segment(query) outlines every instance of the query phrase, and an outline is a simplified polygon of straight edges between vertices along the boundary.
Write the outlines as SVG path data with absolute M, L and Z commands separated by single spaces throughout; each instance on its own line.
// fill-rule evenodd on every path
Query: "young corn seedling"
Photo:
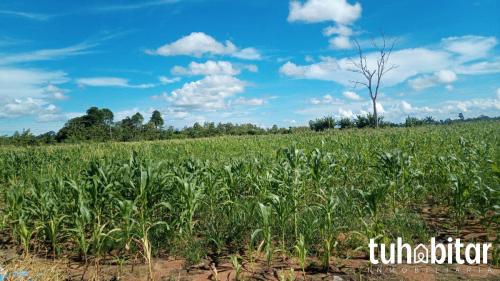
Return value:
M 87 224 L 82 220 L 84 219 L 77 219 L 75 222 L 75 228 L 71 229 L 75 237 L 74 238 L 78 247 L 80 255 L 86 265 L 88 261 L 88 255 L 90 248 L 90 244 L 87 238 L 87 232 L 88 230 L 86 226 Z
M 90 238 L 90 244 L 93 251 L 94 257 L 94 274 L 93 279 L 98 281 L 100 276 L 100 267 L 101 257 L 102 259 L 106 249 L 105 249 L 107 242 L 111 240 L 112 234 L 119 231 L 118 227 L 107 232 L 105 230 L 106 224 L 101 225 L 97 222 L 96 226 L 93 230 L 92 234 Z
M 255 242 L 255 240 L 259 234 L 262 234 L 263 239 L 258 248 L 259 253 L 262 247 L 264 248 L 264 252 L 266 257 L 267 265 L 270 268 L 273 256 L 273 245 L 271 225 L 271 208 L 259 202 L 259 208 L 261 219 L 261 228 L 256 230 L 253 232 L 251 240 Z
M 24 258 L 28 258 L 29 257 L 30 245 L 31 240 L 34 234 L 35 230 L 26 224 L 24 219 L 20 218 L 18 223 L 16 227 L 15 227 L 17 235 L 18 235 L 21 241 L 21 244 L 23 248 L 23 252 Z
M 281 270 L 278 272 L 278 276 L 277 276 L 279 281 L 295 281 L 296 277 L 295 272 L 293 268 L 289 268 L 291 269 L 287 272 L 285 270 Z
M 50 242 L 52 251 L 52 255 L 54 259 L 58 257 L 60 253 L 59 243 L 58 245 L 59 240 L 65 232 L 64 225 L 64 220 L 69 216 L 65 215 L 59 215 L 49 219 L 49 220 L 44 223 L 41 227 L 46 236 Z
M 328 271 L 330 264 L 330 259 L 332 252 L 334 244 L 335 231 L 335 217 L 337 209 L 338 203 L 338 199 L 339 198 L 335 197 L 334 190 L 331 188 L 326 191 L 322 189 L 318 195 L 319 203 L 317 206 L 320 212 L 321 220 L 320 232 L 323 244 L 323 249 L 322 264 L 323 270 Z
M 241 257 L 240 257 L 237 255 L 231 255 L 230 257 L 231 263 L 235 272 L 235 280 L 241 280 L 241 276 L 242 266 L 240 262 Z
M 180 199 L 182 206 L 182 211 L 180 215 L 181 227 L 181 233 L 183 232 L 187 234 L 188 239 L 191 239 L 194 230 L 195 224 L 194 217 L 195 213 L 199 206 L 203 195 L 203 187 L 198 185 L 195 179 L 191 176 L 187 178 L 176 177 L 176 180 L 179 186 Z
M 307 260 L 307 256 L 308 252 L 305 244 L 305 240 L 303 235 L 301 234 L 295 246 L 295 250 L 301 267 L 304 280 L 306 280 L 306 274 L 305 269 Z

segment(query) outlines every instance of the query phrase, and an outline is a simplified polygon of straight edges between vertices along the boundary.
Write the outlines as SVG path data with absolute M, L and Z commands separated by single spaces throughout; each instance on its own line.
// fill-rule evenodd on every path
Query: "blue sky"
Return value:
M 500 2 L 493 0 L 474 1 L 454 0 L 421 1 L 417 0 L 384 1 L 348 0 L 256 0 L 250 1 L 226 0 L 69 1 L 4 1 L 0 3 L 0 134 L 10 134 L 17 130 L 30 128 L 36 133 L 59 129 L 68 119 L 83 114 L 89 106 L 108 107 L 115 113 L 115 122 L 138 111 L 148 118 L 155 108 L 163 113 L 167 124 L 178 128 L 198 122 L 250 122 L 267 127 L 275 124 L 287 127 L 307 124 L 308 120 L 327 115 L 341 118 L 369 112 L 371 107 L 366 88 L 354 87 L 351 81 L 359 79 L 350 70 L 349 58 L 357 56 L 354 41 L 358 41 L 367 55 L 369 63 L 373 63 L 375 49 L 371 45 L 372 39 L 379 43 L 381 31 L 389 41 L 397 40 L 389 63 L 399 66 L 385 77 L 378 103 L 379 111 L 387 120 L 401 121 L 407 116 L 433 116 L 438 119 L 453 118 L 461 111 L 467 118 L 482 114 L 500 116 L 500 15 Z

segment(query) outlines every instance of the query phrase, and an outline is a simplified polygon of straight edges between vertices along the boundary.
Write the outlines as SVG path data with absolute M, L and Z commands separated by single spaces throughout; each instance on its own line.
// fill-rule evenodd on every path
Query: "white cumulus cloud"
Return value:
M 338 35 L 343 36 L 349 37 L 349 36 L 353 35 L 353 32 L 351 28 L 347 26 L 343 25 L 337 25 L 333 26 L 330 26 L 323 29 L 323 34 L 326 36 Z
M 62 89 L 52 84 L 50 84 L 45 87 L 44 90 L 44 97 L 48 99 L 61 100 L 63 100 L 67 98 L 67 96 L 65 95 L 68 91 L 64 89 Z
M 401 106 L 402 110 L 406 113 L 409 113 L 413 111 L 413 106 L 409 103 L 405 101 L 401 101 Z
M 64 83 L 68 81 L 66 73 L 59 71 L 50 71 L 35 69 L 28 69 L 8 67 L 6 68 L 0 68 L 0 97 L 24 98 L 28 97 L 35 98 L 45 97 L 48 85 L 54 85 Z
M 288 19 L 289 22 L 299 21 L 308 22 L 310 23 L 328 21 L 332 21 L 343 24 L 349 24 L 357 20 L 361 15 L 362 9 L 360 3 L 351 4 L 345 0 L 307 0 L 306 2 L 294 0 L 290 2 L 290 9 Z
M 450 37 L 442 39 L 442 43 L 445 49 L 450 51 L 454 53 L 460 54 L 464 60 L 472 60 L 486 57 L 490 51 L 498 44 L 498 40 L 494 37 L 486 37 L 482 36 L 466 35 L 468 36 L 454 37 Z
M 309 100 L 311 104 L 316 105 L 333 105 L 331 104 L 341 105 L 343 102 L 341 100 L 333 98 L 331 95 L 327 94 L 328 95 L 325 95 L 320 98 L 312 98 Z
M 469 63 L 462 65 L 457 66 L 455 69 L 458 74 L 471 75 L 478 75 L 487 74 L 500 73 L 500 57 L 496 57 L 491 61 L 484 61 Z
M 323 30 L 323 34 L 328 37 L 333 35 L 337 36 L 332 38 L 329 39 L 330 47 L 334 49 L 348 49 L 352 47 L 353 46 L 350 37 L 354 34 L 353 30 L 349 27 L 341 24 L 338 24 L 334 26 L 330 26 L 324 29 Z
M 290 77 L 298 78 L 303 79 L 311 79 L 331 81 L 335 81 L 340 83 L 345 84 L 349 83 L 348 75 L 352 76 L 347 70 L 347 68 L 343 68 L 336 59 L 327 57 L 323 57 L 320 62 L 315 63 L 308 65 L 298 65 L 289 61 L 283 65 L 280 69 L 280 73 Z
M 34 116 L 36 120 L 40 122 L 59 121 L 67 119 L 52 102 L 58 100 L 62 100 L 67 98 L 66 94 L 68 90 L 60 88 L 60 85 L 65 83 L 69 80 L 64 72 L 58 71 L 49 71 L 37 69 L 26 69 L 14 67 L 0 68 L 0 118 L 13 118 L 25 116 Z
M 358 101 L 363 99 L 356 93 L 351 91 L 345 91 L 344 93 L 343 91 L 343 96 L 348 99 Z
M 232 53 L 231 54 L 233 57 L 245 60 L 260 60 L 261 58 L 261 56 L 258 50 L 250 47 L 251 48 L 245 48 Z
M 458 79 L 456 73 L 450 70 L 441 70 L 436 72 L 432 75 L 424 75 L 408 81 L 411 88 L 418 91 L 436 86 L 440 84 L 447 84 L 447 89 L 452 91 L 452 88 L 448 87 L 452 83 Z
M 33 98 L 8 98 L 0 97 L 0 119 L 9 118 L 13 118 L 27 116 L 34 116 L 38 122 L 62 121 L 67 119 L 66 115 L 60 112 L 60 110 L 54 105 L 43 99 Z
M 452 55 L 446 52 L 421 48 L 406 49 L 394 51 L 391 56 L 390 65 L 394 64 L 398 66 L 396 70 L 387 73 L 384 80 L 384 84 L 391 86 L 405 81 L 409 78 L 422 73 L 434 72 L 441 69 L 445 66 L 453 64 Z M 354 67 L 348 58 L 337 59 L 330 57 L 322 57 L 320 62 L 307 65 L 297 65 L 291 62 L 288 62 L 280 68 L 280 72 L 285 75 L 296 78 L 307 79 L 313 79 L 330 81 L 334 81 L 343 85 L 352 85 L 352 81 L 361 79 L 361 75 L 348 71 Z M 369 66 L 373 69 L 376 65 L 377 53 L 373 52 L 367 54 L 367 61 Z
M 242 98 L 240 97 L 234 101 L 234 104 L 239 105 L 245 105 L 256 106 L 260 106 L 266 103 L 266 100 L 261 98 L 248 98 L 250 99 Z
M 472 43 L 470 35 L 463 37 L 445 38 L 437 45 L 430 47 L 408 48 L 393 51 L 389 61 L 389 65 L 396 65 L 397 69 L 386 74 L 382 82 L 384 86 L 392 86 L 412 79 L 409 83 L 412 88 L 420 90 L 442 84 L 446 86 L 456 81 L 459 75 L 477 75 L 493 73 L 500 73 L 500 58 L 487 55 L 496 44 L 496 38 L 490 37 L 472 36 L 479 42 L 478 51 L 472 51 L 465 47 Z M 352 81 L 363 81 L 363 76 L 349 71 L 353 66 L 349 58 L 320 57 L 320 61 L 302 65 L 289 61 L 282 65 L 279 70 L 281 74 L 294 78 L 333 81 L 345 86 L 352 85 Z M 366 55 L 368 67 L 375 70 L 378 52 L 367 52 Z M 325 30 L 325 34 L 336 34 L 341 32 L 335 28 L 331 30 Z M 469 59 L 475 57 L 474 61 Z
M 181 80 L 179 77 L 175 77 L 171 78 L 166 76 L 159 76 L 158 79 L 159 80 L 161 84 L 171 84 L 177 82 Z
M 354 33 L 352 29 L 349 25 L 353 24 L 356 20 L 360 18 L 362 9 L 361 4 L 357 3 L 351 4 L 345 0 L 308 0 L 304 2 L 296 0 L 290 1 L 290 10 L 288 20 L 291 22 L 298 21 L 310 23 L 322 22 L 327 21 L 334 22 L 335 26 L 330 26 L 323 29 L 323 34 L 328 37 L 335 36 L 329 39 L 329 44 L 332 49 L 348 49 L 352 47 L 351 39 L 350 38 Z
M 447 84 L 451 83 L 457 80 L 457 76 L 456 73 L 450 70 L 440 70 L 435 74 L 439 82 Z
M 240 93 L 244 92 L 245 88 L 245 82 L 238 79 L 232 76 L 226 75 L 216 75 L 212 76 L 207 76 L 200 80 L 192 82 L 186 83 L 180 88 L 173 91 L 169 94 L 163 94 L 161 97 L 171 102 L 173 106 L 180 108 L 215 110 L 226 108 L 227 104 L 226 100 Z
M 163 45 L 155 50 L 148 50 L 147 53 L 151 54 L 155 54 L 163 56 L 171 56 L 184 55 L 188 56 L 201 57 L 204 55 L 226 55 L 242 59 L 253 60 L 257 60 L 261 58 L 260 52 L 253 48 L 248 48 L 240 49 L 230 41 L 228 40 L 223 43 L 219 42 L 213 37 L 202 32 L 192 32 L 192 33 L 177 40 L 171 43 Z
M 171 71 L 173 75 L 205 75 L 203 76 L 212 75 L 228 75 L 233 76 L 241 73 L 240 69 L 235 68 L 232 63 L 225 61 L 214 61 L 210 60 L 203 63 L 191 62 L 187 68 L 180 66 L 174 66 Z
M 336 36 L 338 37 L 334 37 L 329 40 L 330 46 L 331 48 L 336 49 L 348 49 L 352 47 L 352 45 L 349 37 L 345 36 Z

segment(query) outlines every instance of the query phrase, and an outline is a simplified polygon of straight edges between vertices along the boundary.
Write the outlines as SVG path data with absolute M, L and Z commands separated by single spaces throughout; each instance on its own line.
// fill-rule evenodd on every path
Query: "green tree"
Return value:
M 158 110 L 154 110 L 156 111 L 153 111 L 151 118 L 149 122 L 150 123 L 155 124 L 153 125 L 157 128 L 155 129 L 160 129 L 164 125 L 164 121 L 162 117 L 160 112 Z
M 138 112 L 132 116 L 131 119 L 132 124 L 136 129 L 140 129 L 141 128 L 144 121 L 144 117 Z
M 384 117 L 380 116 L 375 117 L 375 115 L 371 113 L 366 114 L 368 115 L 357 115 L 355 122 L 356 126 L 356 127 L 360 128 L 371 127 L 377 127 L 377 124 L 382 125 L 383 125 L 383 118 Z
M 88 124 L 90 126 L 103 122 L 103 117 L 101 111 L 96 107 L 91 107 L 86 111 L 85 120 Z
M 336 123 L 333 117 L 329 116 L 324 117 L 319 119 L 309 121 L 309 126 L 311 130 L 318 131 L 322 131 L 328 129 L 332 129 L 334 128 Z
M 110 109 L 104 108 L 100 110 L 102 118 L 102 122 L 103 121 L 105 125 L 111 126 L 113 123 L 114 116 L 113 112 Z
M 338 123 L 340 129 L 346 129 L 354 127 L 354 123 L 350 118 L 346 117 L 342 118 Z
M 437 123 L 435 119 L 432 116 L 428 116 L 424 118 L 424 123 L 427 124 L 435 124 Z
M 55 137 L 57 141 L 69 141 L 92 140 L 96 140 L 101 141 L 111 139 L 112 135 L 113 115 L 112 111 L 106 108 L 102 109 L 95 107 L 90 107 L 83 116 L 73 118 L 68 121 L 63 128 L 61 128 Z

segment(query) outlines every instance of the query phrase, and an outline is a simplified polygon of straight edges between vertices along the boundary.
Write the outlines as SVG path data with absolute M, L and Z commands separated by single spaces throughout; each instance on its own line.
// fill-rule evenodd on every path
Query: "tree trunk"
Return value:
M 376 103 L 376 99 L 372 99 L 373 107 L 373 112 L 374 122 L 375 128 L 378 128 L 379 126 L 377 110 Z

